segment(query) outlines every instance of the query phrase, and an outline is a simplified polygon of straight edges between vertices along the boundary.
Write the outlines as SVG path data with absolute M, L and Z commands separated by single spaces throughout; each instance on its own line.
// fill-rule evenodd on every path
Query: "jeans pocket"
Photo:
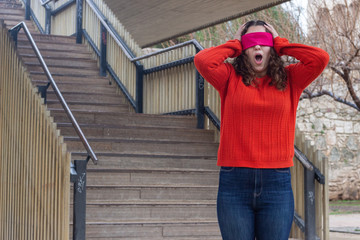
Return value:
M 222 172 L 232 172 L 234 169 L 234 167 L 221 167 L 220 170 Z
M 275 171 L 279 173 L 290 173 L 290 168 L 276 168 Z

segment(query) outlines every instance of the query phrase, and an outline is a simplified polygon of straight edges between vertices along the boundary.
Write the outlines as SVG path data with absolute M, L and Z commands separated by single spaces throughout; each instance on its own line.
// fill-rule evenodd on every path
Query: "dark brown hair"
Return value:
M 272 46 L 270 50 L 270 54 L 269 65 L 267 71 L 267 75 L 272 79 L 270 84 L 275 86 L 279 90 L 285 90 L 287 83 L 287 76 L 285 68 L 284 63 L 280 57 L 276 52 Z M 256 77 L 255 72 L 252 67 L 248 58 L 244 51 L 238 56 L 234 59 L 233 65 L 236 72 L 242 76 L 243 83 L 247 86 L 256 86 Z M 242 37 L 248 31 L 249 27 L 254 26 L 263 26 L 267 24 L 263 21 L 259 20 L 253 20 L 246 23 L 244 29 L 241 34 Z

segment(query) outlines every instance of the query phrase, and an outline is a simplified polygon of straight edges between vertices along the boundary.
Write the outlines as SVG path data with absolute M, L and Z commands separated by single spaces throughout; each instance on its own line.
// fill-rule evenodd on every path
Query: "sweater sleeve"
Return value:
M 291 84 L 299 88 L 300 93 L 313 81 L 318 77 L 325 68 L 329 61 L 329 57 L 328 53 L 323 50 L 319 48 L 314 47 L 301 44 L 293 43 L 289 43 L 287 39 L 278 37 L 274 38 L 274 47 L 276 51 L 280 56 L 287 55 L 295 58 L 301 62 L 288 66 L 290 78 Z
M 205 49 L 196 54 L 194 59 L 194 63 L 197 69 L 202 76 L 220 92 L 227 84 L 230 74 L 233 69 L 232 65 L 228 63 L 224 63 L 225 60 L 230 57 L 231 58 L 238 56 L 241 52 L 241 44 L 239 40 L 230 40 L 224 44 L 218 46 Z

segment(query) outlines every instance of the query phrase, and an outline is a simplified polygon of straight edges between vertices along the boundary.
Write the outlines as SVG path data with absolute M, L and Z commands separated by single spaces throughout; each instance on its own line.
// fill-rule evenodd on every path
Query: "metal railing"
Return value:
M 49 81 L 49 83 L 52 87 L 57 97 L 65 111 L 71 122 L 74 128 L 85 148 L 89 156 L 92 160 L 94 164 L 97 164 L 98 160 L 81 129 L 78 123 L 67 104 L 57 85 L 50 72 L 31 34 L 27 27 L 25 22 L 21 22 L 9 30 L 16 44 L 17 38 L 18 33 L 21 29 L 24 29 L 25 34 L 31 45 Z
M 49 81 L 49 82 L 46 86 L 42 86 L 38 89 L 43 90 L 42 95 L 46 95 L 46 91 L 49 85 L 51 85 L 66 114 L 69 118 L 74 128 L 85 148 L 87 152 L 87 156 L 86 160 L 74 160 L 74 164 L 71 163 L 70 170 L 70 178 L 74 185 L 74 194 L 73 217 L 73 239 L 78 240 L 85 240 L 86 209 L 86 169 L 88 161 L 91 159 L 94 164 L 98 164 L 98 159 L 88 142 L 81 129 L 77 121 L 73 115 L 50 72 L 31 34 L 26 25 L 25 22 L 21 22 L 9 30 L 15 42 L 15 47 L 17 44 L 17 37 L 20 30 L 24 29 L 25 34 L 31 45 Z
M 104 33 L 108 32 L 109 34 L 123 51 L 128 60 L 134 63 L 136 67 L 136 100 L 133 99 L 116 75 L 109 64 L 107 64 L 105 55 L 106 53 L 106 39 L 101 38 L 101 50 L 99 51 L 96 46 L 86 32 L 82 29 L 78 29 L 82 33 L 76 33 L 77 36 L 83 34 L 100 58 L 100 68 L 101 75 L 108 71 L 130 102 L 138 114 L 143 112 L 142 106 L 143 98 L 143 75 L 148 74 L 182 65 L 186 63 L 193 62 L 193 57 L 191 57 L 172 62 L 161 66 L 148 69 L 144 69 L 144 68 L 140 61 L 147 58 L 189 45 L 193 45 L 198 52 L 204 49 L 199 42 L 195 39 L 166 48 L 156 52 L 139 57 L 136 57 L 121 38 L 114 28 L 107 20 L 92 0 L 86 0 L 86 1 L 101 23 L 101 28 Z M 208 108 L 204 108 L 204 80 L 200 74 L 196 70 L 196 102 L 195 111 L 197 118 L 197 128 L 204 128 L 205 114 L 211 116 L 207 111 Z M 169 114 L 177 114 L 193 112 L 193 109 L 183 111 L 179 111 L 176 113 L 166 113 Z M 77 12 L 77 16 L 82 16 L 82 13 Z M 77 22 L 82 21 L 79 18 Z
M 42 28 L 37 18 L 31 9 L 30 0 L 21 0 L 24 2 L 25 6 L 25 20 L 30 20 L 30 16 L 32 17 L 39 30 L 42 34 L 51 34 L 51 17 L 55 17 L 58 14 L 65 10 L 77 1 L 75 0 L 69 0 L 69 1 L 58 8 L 53 10 L 53 9 L 47 4 L 55 0 L 50 0 L 42 1 L 44 0 L 39 0 L 40 4 L 44 7 L 46 12 L 45 19 L 45 29 Z
M 77 30 L 76 34 L 78 43 L 81 43 L 82 36 L 84 36 L 100 59 L 100 74 L 103 75 L 107 70 L 123 92 L 131 104 L 138 113 L 142 113 L 142 95 L 143 75 L 170 68 L 187 63 L 192 62 L 194 57 L 179 60 L 166 64 L 148 69 L 144 69 L 140 61 L 141 60 L 193 44 L 197 52 L 204 48 L 195 39 L 166 48 L 159 51 L 138 57 L 135 56 L 103 14 L 92 0 L 85 0 L 101 22 L 101 31 L 105 37 L 107 32 L 115 41 L 129 60 L 136 65 L 136 99 L 134 100 L 106 60 L 106 38 L 101 38 L 101 46 L 99 50 L 88 34 L 82 27 L 82 0 L 77 0 Z M 304 220 L 295 212 L 294 217 L 294 221 L 301 231 L 305 233 L 305 239 L 310 240 L 315 240 L 319 238 L 316 235 L 315 212 L 315 179 L 321 184 L 325 184 L 325 177 L 295 145 L 294 147 L 295 156 L 304 168 L 304 187 L 305 215 Z M 198 128 L 204 128 L 204 115 L 206 114 L 215 127 L 220 131 L 220 122 L 216 115 L 212 112 L 210 108 L 204 106 L 204 80 L 197 71 L 196 80 L 197 89 L 196 94 L 196 109 L 190 109 L 167 114 L 191 114 L 196 112 L 198 123 Z

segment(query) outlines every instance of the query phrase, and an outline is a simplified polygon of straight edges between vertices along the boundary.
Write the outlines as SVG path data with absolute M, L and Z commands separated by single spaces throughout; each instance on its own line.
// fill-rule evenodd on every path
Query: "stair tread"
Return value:
M 102 156 L 128 156 L 147 157 L 153 157 L 172 158 L 178 158 L 195 159 L 199 158 L 208 159 L 216 159 L 216 156 L 212 155 L 204 155 L 200 156 L 196 155 L 187 155 L 186 157 L 179 155 L 160 154 L 156 155 L 152 154 L 148 154 L 130 153 L 132 154 L 126 153 L 116 153 L 102 152 L 98 151 L 100 152 L 96 152 L 96 155 L 101 157 Z M 71 154 L 75 156 L 87 156 L 87 152 L 83 151 L 73 151 Z
M 90 124 L 82 123 L 78 125 L 82 128 L 100 128 L 105 129 L 105 128 L 126 129 L 139 129 L 137 130 L 146 129 L 158 129 L 162 131 L 170 130 L 175 131 L 183 132 L 184 131 L 198 132 L 201 133 L 205 132 L 209 133 L 213 133 L 213 130 L 203 129 L 191 128 L 193 129 L 184 129 L 174 128 L 170 126 L 165 126 L 160 129 L 156 126 L 141 125 L 133 126 L 135 125 L 121 124 L 116 124 L 118 125 L 110 124 Z M 73 128 L 73 127 L 71 123 L 66 123 L 61 122 L 57 123 L 57 126 L 63 128 Z
M 137 224 L 135 225 L 142 224 L 159 224 L 163 225 L 168 224 L 194 224 L 211 223 L 218 224 L 218 222 L 216 218 L 209 218 L 207 219 L 205 218 L 200 220 L 198 219 L 185 219 L 187 220 L 181 219 L 168 219 L 160 221 L 158 220 L 144 219 L 138 220 L 134 220 L 114 221 L 109 222 L 103 221 L 95 221 L 87 220 L 86 224 L 91 225 L 132 225 Z
M 107 189 L 105 188 L 112 189 L 139 189 L 146 188 L 144 189 L 161 188 L 207 188 L 218 188 L 218 186 L 216 185 L 199 185 L 201 184 L 189 185 L 188 186 L 184 185 L 170 184 L 165 185 L 159 184 L 142 185 L 140 184 L 126 184 L 107 186 L 109 185 L 92 185 L 88 184 L 87 187 L 87 189 L 96 189 L 100 188 Z
M 187 116 L 169 115 L 152 114 L 140 113 L 142 114 L 136 113 L 128 113 L 127 116 L 130 117 L 137 117 L 150 118 L 148 117 L 167 119 L 195 119 L 195 117 L 193 116 Z M 89 111 L 77 110 L 74 112 L 83 113 L 96 114 L 99 112 L 95 111 Z M 119 115 L 123 116 L 125 114 L 121 113 L 111 112 L 106 112 L 107 114 L 112 115 Z M 53 109 L 54 112 L 58 112 L 60 113 L 64 111 L 63 109 Z M 101 113 L 102 116 L 105 113 Z
M 123 136 L 113 137 L 102 136 L 100 137 L 87 137 L 88 142 L 115 142 L 119 143 L 123 142 L 134 143 L 144 143 L 165 144 L 188 144 L 209 145 L 213 145 L 217 147 L 218 143 L 210 142 L 192 142 L 184 140 L 164 140 L 158 139 L 160 140 L 144 139 L 132 139 L 121 137 Z M 64 136 L 64 140 L 67 141 L 80 141 L 80 138 L 77 136 Z
M 92 200 L 88 200 L 86 205 L 93 206 L 107 206 L 111 207 L 122 206 L 130 206 L 128 205 L 135 206 L 159 206 L 180 205 L 195 205 L 193 206 L 202 205 L 214 205 L 216 204 L 216 200 L 166 200 L 168 201 L 162 200 L 163 201 L 155 200 L 128 200 L 110 201 L 102 200 L 96 201 Z

